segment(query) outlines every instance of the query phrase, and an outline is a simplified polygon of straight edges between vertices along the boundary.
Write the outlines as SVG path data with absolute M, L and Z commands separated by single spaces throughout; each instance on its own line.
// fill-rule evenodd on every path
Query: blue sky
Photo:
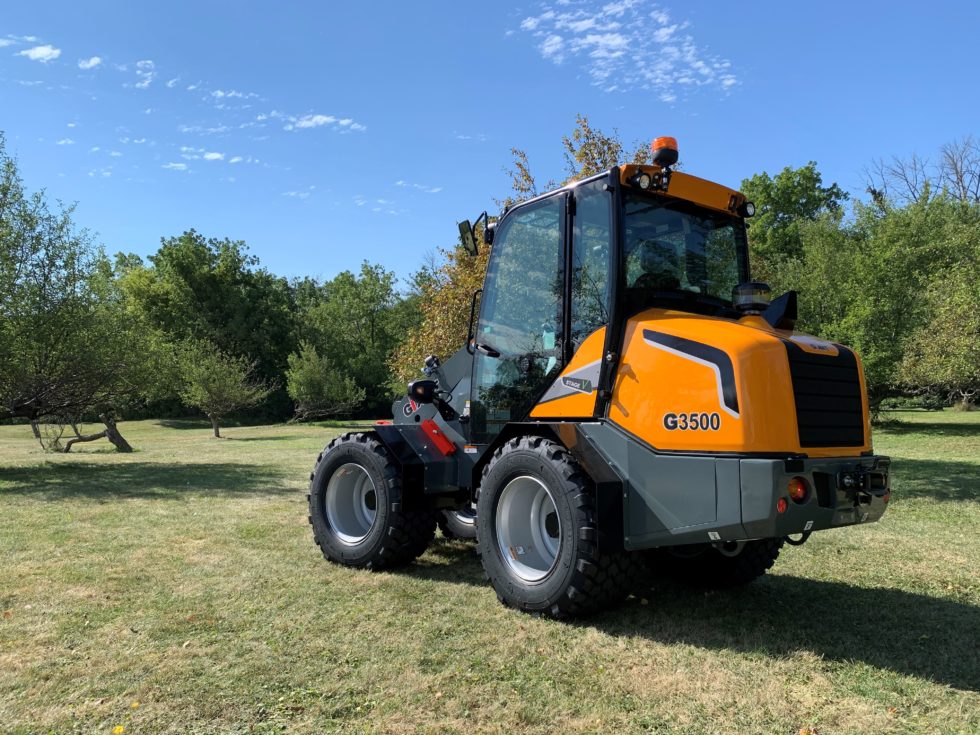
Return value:
M 9 4 L 0 17 L 0 127 L 29 187 L 78 204 L 76 219 L 112 252 L 153 253 L 162 238 L 193 227 L 206 235 L 244 239 L 266 267 L 279 274 L 328 277 L 370 259 L 407 277 L 434 248 L 454 243 L 457 219 L 472 218 L 508 193 L 509 148 L 524 148 L 540 181 L 563 175 L 560 137 L 572 131 L 577 112 L 632 142 L 667 134 L 678 138 L 686 171 L 734 186 L 751 174 L 816 160 L 825 178 L 859 194 L 863 169 L 873 158 L 911 154 L 932 155 L 941 144 L 969 134 L 980 135 L 976 47 L 980 23 L 979 2 L 752 2 L 748 3 L 555 0 L 549 2 L 468 4 L 443 2 L 241 3 L 172 0 L 166 3 L 57 2 Z

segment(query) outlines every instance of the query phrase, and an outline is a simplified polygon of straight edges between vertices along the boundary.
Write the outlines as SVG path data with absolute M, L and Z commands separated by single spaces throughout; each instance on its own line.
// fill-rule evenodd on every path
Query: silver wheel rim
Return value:
M 325 493 L 325 510 L 328 523 L 340 541 L 347 545 L 354 545 L 362 541 L 370 531 L 375 521 L 377 509 L 377 495 L 374 483 L 366 469 L 355 463 L 348 463 L 339 467 L 330 478 Z
M 510 481 L 501 492 L 496 511 L 496 536 L 501 555 L 508 567 L 516 576 L 525 581 L 536 582 L 547 576 L 555 566 L 561 543 L 561 525 L 553 498 L 545 485 L 538 479 L 528 476 L 521 476 Z
M 465 525 L 471 526 L 475 525 L 476 519 L 476 510 L 474 505 L 470 504 L 462 508 L 450 511 L 457 521 Z

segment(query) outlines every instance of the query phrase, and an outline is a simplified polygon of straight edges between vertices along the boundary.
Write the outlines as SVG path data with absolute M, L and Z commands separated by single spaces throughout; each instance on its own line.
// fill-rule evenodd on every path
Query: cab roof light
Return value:
M 651 147 L 653 163 L 663 168 L 668 168 L 677 163 L 679 157 L 677 142 L 675 138 L 668 136 L 662 136 L 657 138 L 652 142 Z

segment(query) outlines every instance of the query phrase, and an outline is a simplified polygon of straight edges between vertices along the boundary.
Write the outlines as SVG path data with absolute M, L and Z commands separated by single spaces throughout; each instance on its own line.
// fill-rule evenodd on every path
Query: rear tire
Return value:
M 476 513 L 475 506 L 468 505 L 463 508 L 452 510 L 443 510 L 437 517 L 438 525 L 444 537 L 451 539 L 472 540 L 476 539 Z
M 630 589 L 632 558 L 627 552 L 600 554 L 596 545 L 597 534 L 594 490 L 591 480 L 563 447 L 543 437 L 529 436 L 512 439 L 496 451 L 484 471 L 477 502 L 477 549 L 487 576 L 502 603 L 522 611 L 563 618 L 590 613 L 613 605 L 625 598 Z
M 436 525 L 435 513 L 430 509 L 405 509 L 400 468 L 386 448 L 373 433 L 350 433 L 331 441 L 320 455 L 310 477 L 309 520 L 313 528 L 314 540 L 328 560 L 348 566 L 379 570 L 407 565 L 424 552 L 433 538 Z
M 710 588 L 726 588 L 744 585 L 761 576 L 772 567 L 785 541 L 781 538 L 771 538 L 745 542 L 733 549 L 719 549 L 712 545 L 685 546 L 657 549 L 648 553 L 647 560 L 653 574 L 662 574 L 681 582 L 694 586 Z

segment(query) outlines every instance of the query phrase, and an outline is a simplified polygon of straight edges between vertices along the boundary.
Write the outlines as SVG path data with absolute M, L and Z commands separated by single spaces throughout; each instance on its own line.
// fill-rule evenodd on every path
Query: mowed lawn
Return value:
M 26 427 L 0 427 L 0 733 L 217 733 L 330 732 L 729 733 L 978 733 L 980 723 L 980 413 L 892 413 L 902 424 L 876 433 L 876 449 L 895 459 L 893 504 L 880 524 L 818 533 L 803 548 L 786 548 L 770 575 L 742 590 L 710 594 L 638 579 L 636 595 L 618 609 L 572 624 L 538 619 L 504 609 L 484 583 L 470 544 L 437 539 L 425 557 L 401 572 L 375 574 L 328 565 L 312 542 L 305 503 L 306 481 L 318 449 L 342 429 L 307 426 L 230 427 L 224 440 L 211 439 L 204 423 L 146 421 L 120 425 L 137 452 L 121 456 L 92 443 L 67 456 L 42 454 Z

